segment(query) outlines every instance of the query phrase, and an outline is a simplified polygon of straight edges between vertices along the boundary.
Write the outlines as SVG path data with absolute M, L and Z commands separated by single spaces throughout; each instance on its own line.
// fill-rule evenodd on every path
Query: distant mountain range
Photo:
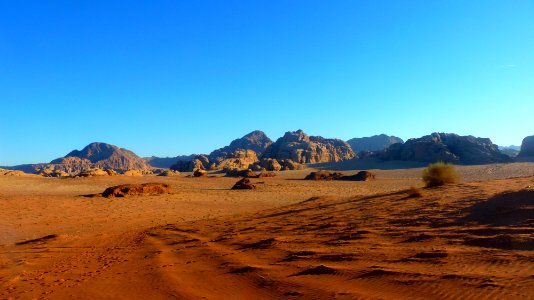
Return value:
M 195 167 L 217 168 L 219 164 L 241 166 L 242 162 L 236 161 L 246 157 L 247 164 L 262 160 L 272 160 L 264 162 L 270 164 L 287 160 L 286 164 L 336 162 L 358 158 L 358 153 L 371 153 L 365 155 L 386 160 L 397 160 L 427 162 L 441 161 L 465 164 L 476 164 L 512 161 L 512 157 L 534 157 L 534 135 L 524 139 L 521 147 L 517 146 L 500 147 L 492 143 L 490 139 L 446 133 L 436 133 L 404 142 L 398 137 L 382 134 L 369 137 L 355 138 L 345 141 L 308 135 L 301 130 L 287 132 L 274 142 L 262 131 L 256 130 L 240 138 L 233 140 L 229 145 L 213 151 L 208 155 L 182 155 L 174 157 L 154 157 L 141 158 L 132 151 L 109 144 L 97 142 L 89 144 L 81 150 L 74 150 L 64 156 L 47 163 L 20 165 L 6 168 L 32 173 L 42 168 L 50 168 L 72 174 L 93 168 L 112 169 L 121 172 L 131 169 L 146 170 L 153 168 L 167 168 L 178 162 Z

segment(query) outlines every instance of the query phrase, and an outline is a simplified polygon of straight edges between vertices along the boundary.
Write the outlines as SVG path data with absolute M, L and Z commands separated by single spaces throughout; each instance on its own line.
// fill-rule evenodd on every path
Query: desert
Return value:
M 534 1 L 307 1 L 201 0 L 191 1 L 65 1 L 28 0 L 0 2 L 0 300 L 122 299 L 127 300 L 208 299 L 215 300 L 298 299 L 307 300 L 352 299 L 387 300 L 410 299 L 534 299 L 534 59 Z
M 209 177 L 111 176 L 56 178 L 37 176 L 0 176 L 0 216 L 2 232 L 0 253 L 1 297 L 8 299 L 90 299 L 103 298 L 126 299 L 197 299 L 204 298 L 227 299 L 324 299 L 477 298 L 481 295 L 492 299 L 533 297 L 534 271 L 534 219 L 533 208 L 534 163 L 513 163 L 476 166 L 457 166 L 462 182 L 425 190 L 421 180 L 421 168 L 386 170 L 372 170 L 377 179 L 369 181 L 311 181 L 302 179 L 313 170 L 279 171 L 276 177 L 250 179 L 257 188 L 250 190 L 230 190 L 238 179 L 217 174 Z M 162 194 L 108 198 L 97 195 L 112 185 L 158 183 L 167 184 L 173 190 Z M 421 188 L 422 196 L 413 198 L 408 194 L 411 187 Z M 507 212 L 497 218 L 501 211 L 491 211 L 494 205 L 505 205 Z M 341 171 L 349 175 L 357 172 Z

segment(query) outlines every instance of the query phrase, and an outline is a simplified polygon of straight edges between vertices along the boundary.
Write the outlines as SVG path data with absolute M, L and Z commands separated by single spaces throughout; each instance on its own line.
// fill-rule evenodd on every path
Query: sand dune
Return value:
M 422 198 L 409 198 L 405 191 L 411 186 L 421 186 L 419 170 L 378 170 L 376 182 L 321 182 L 298 180 L 311 171 L 282 172 L 275 178 L 251 179 L 257 188 L 253 190 L 230 190 L 236 178 L 121 177 L 61 179 L 32 177 L 0 177 L 0 249 L 0 298 L 91 299 L 269 299 L 275 298 L 302 299 L 355 299 L 484 298 L 493 299 L 534 297 L 534 208 L 533 197 L 534 177 L 492 179 L 518 176 L 529 172 L 530 164 L 515 167 L 488 165 L 481 167 L 461 167 L 463 183 L 423 191 Z M 86 197 L 81 195 L 98 194 L 111 185 L 164 182 L 172 188 L 172 194 L 118 198 Z

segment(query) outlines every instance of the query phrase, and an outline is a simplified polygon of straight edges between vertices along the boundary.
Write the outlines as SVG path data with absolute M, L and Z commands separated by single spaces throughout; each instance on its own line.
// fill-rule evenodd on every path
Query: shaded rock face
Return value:
M 385 160 L 398 160 L 428 162 L 430 163 L 440 161 L 451 163 L 475 164 L 510 162 L 511 158 L 503 154 L 499 151 L 498 146 L 492 143 L 490 139 L 486 138 L 478 138 L 471 136 L 460 136 L 456 134 L 444 133 L 434 133 L 430 135 L 415 139 L 410 139 L 403 144 L 393 144 L 382 153 L 379 157 Z
M 272 144 L 272 140 L 266 136 L 264 132 L 260 131 L 254 131 L 246 135 L 241 138 L 234 140 L 229 145 L 211 152 L 209 156 L 209 160 L 214 163 L 219 164 L 223 160 L 230 157 L 228 156 L 230 155 L 238 150 L 251 150 L 258 155 L 262 154 L 268 146 Z
M 387 148 L 393 144 L 400 143 L 404 143 L 404 141 L 398 137 L 385 135 L 384 133 L 379 135 L 372 136 L 370 137 L 354 138 L 347 141 L 347 142 L 351 147 L 354 151 L 358 153 L 364 151 L 370 152 L 377 151 L 381 151 Z
M 279 160 L 290 159 L 298 163 L 307 163 L 336 162 L 351 159 L 357 157 L 348 143 L 338 139 L 328 139 L 318 136 L 309 136 L 301 130 L 293 132 L 286 132 L 284 136 L 280 138 L 266 149 L 261 158 L 273 158 Z
M 344 176 L 339 180 L 354 181 L 368 181 L 375 180 L 376 176 L 374 173 L 367 171 L 361 171 L 357 173 L 357 174 L 349 176 Z
M 513 158 L 518 156 L 520 152 L 521 147 L 519 146 L 500 146 L 498 147 L 501 152 L 502 153 L 508 156 Z
M 521 150 L 518 156 L 523 157 L 534 157 L 534 136 L 528 136 L 523 139 L 521 147 Z
M 120 148 L 116 146 L 104 143 L 92 143 L 81 150 L 75 150 L 71 152 L 64 157 L 51 161 L 49 165 L 54 167 L 55 170 L 63 171 L 67 173 L 74 174 L 79 173 L 85 170 L 98 168 L 101 169 L 112 169 L 118 171 L 123 171 L 131 169 L 144 170 L 148 170 L 151 168 L 146 162 L 131 151 L 126 149 Z
M 147 157 L 143 158 L 149 165 L 155 168 L 169 168 L 177 162 L 180 161 L 190 161 L 194 159 L 198 155 L 194 154 L 192 155 L 184 155 L 173 157 L 155 157 L 157 156 Z

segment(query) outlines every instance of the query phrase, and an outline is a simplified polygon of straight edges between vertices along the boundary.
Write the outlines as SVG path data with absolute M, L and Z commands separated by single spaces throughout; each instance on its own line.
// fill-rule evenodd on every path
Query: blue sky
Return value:
M 310 134 L 346 139 L 384 133 L 396 135 L 406 139 L 437 131 L 488 137 L 499 145 L 520 144 L 523 137 L 534 134 L 534 1 L 242 1 L 0 1 L 0 166 L 49 161 L 94 141 L 106 142 L 130 149 L 142 156 L 172 156 L 191 153 L 206 153 L 256 129 L 264 130 L 274 140 L 286 131 L 302 129 Z

